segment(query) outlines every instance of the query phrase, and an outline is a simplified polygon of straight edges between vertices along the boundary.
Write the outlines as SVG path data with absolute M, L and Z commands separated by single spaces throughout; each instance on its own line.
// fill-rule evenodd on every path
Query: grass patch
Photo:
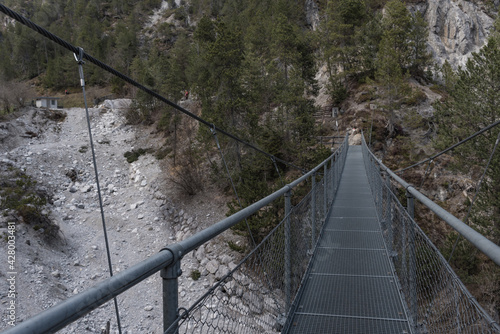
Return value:
M 201 275 L 200 271 L 195 269 L 191 271 L 190 277 L 195 281 L 200 280 L 198 279 L 202 276 Z
M 85 106 L 82 92 L 78 92 L 80 93 L 74 93 L 67 95 L 63 96 L 60 103 L 65 107 L 63 108 L 84 108 Z
M 229 240 L 228 245 L 230 249 L 239 253 L 243 253 L 245 252 L 245 248 L 244 246 L 240 246 L 234 242 L 230 241 Z

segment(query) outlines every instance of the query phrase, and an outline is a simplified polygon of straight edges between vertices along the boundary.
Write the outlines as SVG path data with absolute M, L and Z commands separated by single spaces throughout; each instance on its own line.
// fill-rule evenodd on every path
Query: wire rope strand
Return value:
M 118 77 L 132 85 L 183 113 L 188 116 L 209 127 L 214 126 L 213 124 L 187 110 L 129 77 L 97 59 L 87 53 L 83 52 L 82 58 L 90 62 L 104 70 Z M 80 53 L 79 49 L 71 44 L 55 35 L 16 12 L 2 4 L 0 4 L 0 12 L 2 12 L 31 29 L 72 52 L 76 54 Z M 289 162 L 282 160 L 233 134 L 215 126 L 214 128 L 219 132 L 269 157 L 273 157 L 280 162 L 286 165 L 299 170 L 305 173 L 307 170 Z
M 473 206 L 478 196 L 479 192 L 487 171 L 490 165 L 493 158 L 495 152 L 498 146 L 500 139 L 500 132 L 499 132 L 496 140 L 492 150 L 488 161 L 485 167 L 482 175 L 478 183 L 474 197 L 469 206 L 464 222 L 466 225 Z M 450 255 L 448 259 L 448 264 L 451 260 L 453 255 L 459 240 L 460 240 L 461 235 L 459 234 L 456 241 L 455 242 Z
M 438 157 L 451 150 L 463 144 L 472 139 L 489 130 L 500 124 L 500 120 L 499 120 L 482 129 L 468 137 L 455 144 L 436 154 L 430 157 L 405 168 L 395 171 L 395 173 L 400 173 L 404 171 L 418 166 L 428 161 L 433 160 Z
M 90 144 L 91 148 L 93 164 L 96 182 L 99 204 L 104 237 L 107 257 L 108 264 L 111 278 L 113 275 L 112 263 L 111 259 L 109 243 L 107 232 L 101 192 L 99 179 L 99 175 L 97 165 L 92 133 L 91 127 L 90 116 L 89 114 L 86 96 L 84 75 L 83 68 L 84 61 L 82 60 L 83 49 L 79 48 L 78 56 L 75 52 L 75 58 L 78 63 L 81 87 L 82 87 L 84 103 L 85 107 L 87 124 Z M 116 312 L 118 330 L 120 334 L 122 333 L 118 304 L 116 296 L 114 298 L 115 314 Z

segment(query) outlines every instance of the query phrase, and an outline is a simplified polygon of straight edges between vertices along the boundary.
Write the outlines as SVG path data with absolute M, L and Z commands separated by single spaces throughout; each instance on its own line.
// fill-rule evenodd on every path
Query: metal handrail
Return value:
M 417 224 L 414 219 L 414 200 L 417 199 L 454 229 L 497 264 L 500 248 L 432 201 L 398 176 L 382 163 L 369 149 L 363 135 L 362 141 L 365 164 L 369 166 L 369 177 L 380 218 L 385 241 L 390 252 L 393 264 L 396 268 L 397 280 L 411 315 L 412 327 L 418 332 L 466 332 L 472 328 L 482 333 L 500 333 L 500 326 L 484 309 L 472 295 L 437 248 Z M 406 189 L 407 207 L 405 208 L 394 191 L 392 180 Z
M 343 143 L 332 155 L 310 171 L 294 181 L 255 203 L 182 241 L 164 248 L 160 252 L 121 272 L 99 283 L 93 287 L 67 299 L 56 305 L 13 327 L 2 332 L 6 334 L 33 333 L 51 333 L 57 331 L 95 309 L 149 277 L 155 273 L 162 271 L 163 280 L 175 280 L 180 274 L 178 268 L 181 258 L 190 252 L 222 233 L 290 191 L 299 184 L 311 177 L 336 157 L 339 153 L 348 148 L 348 134 Z M 166 304 L 171 302 L 164 297 L 164 325 L 166 329 L 170 324 L 171 314 L 169 320 L 166 314 Z M 177 305 L 168 305 L 169 309 L 177 312 Z M 167 271 L 172 268 L 174 278 L 171 273 Z
M 478 249 L 482 252 L 495 263 L 500 267 L 500 247 L 472 228 L 431 200 L 397 175 L 390 169 L 386 167 L 369 149 L 367 150 L 370 155 L 379 165 L 382 171 L 387 172 L 391 177 L 408 191 L 412 195 L 454 229 L 462 236 L 474 245 Z M 362 134 L 363 145 L 366 147 L 366 142 Z

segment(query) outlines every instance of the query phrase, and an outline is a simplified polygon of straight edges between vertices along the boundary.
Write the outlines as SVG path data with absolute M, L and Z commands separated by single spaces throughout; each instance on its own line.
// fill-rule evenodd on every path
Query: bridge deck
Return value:
M 409 333 L 408 322 L 394 278 L 380 228 L 362 156 L 361 146 L 350 146 L 344 171 L 332 209 L 315 253 L 309 276 L 305 281 L 305 286 L 294 315 L 289 333 L 379 333 L 383 334 L 394 333 Z

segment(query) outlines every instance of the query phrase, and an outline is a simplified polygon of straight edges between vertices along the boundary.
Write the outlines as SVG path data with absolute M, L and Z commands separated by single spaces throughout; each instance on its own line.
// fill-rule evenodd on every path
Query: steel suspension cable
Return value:
M 120 78 L 130 84 L 185 114 L 186 115 L 211 128 L 212 128 L 213 124 L 187 110 L 129 77 L 90 55 L 85 52 L 83 52 L 82 58 L 92 63 L 102 69 Z M 20 14 L 14 11 L 2 4 L 0 4 L 0 11 L 22 24 L 33 30 L 59 45 L 76 54 L 79 54 L 79 48 L 71 44 L 31 21 Z M 215 127 L 218 132 L 223 134 L 230 138 L 239 142 L 271 158 L 275 158 L 278 161 L 286 165 L 299 170 L 305 173 L 306 169 L 300 167 L 278 158 L 271 154 L 221 128 Z
M 108 265 L 111 278 L 113 275 L 113 271 L 108 238 L 102 199 L 99 177 L 94 146 L 89 113 L 88 108 L 86 96 L 84 74 L 83 70 L 83 66 L 84 62 L 82 57 L 83 55 L 83 49 L 79 48 L 79 52 L 74 54 L 78 64 L 80 79 L 80 83 L 82 88 L 88 129 L 90 143 L 94 170 L 96 182 L 99 204 L 104 237 L 107 257 Z M 118 329 L 119 333 L 120 334 L 122 333 L 117 299 L 118 298 L 114 297 L 114 303 Z
M 482 129 L 468 137 L 455 144 L 436 154 L 430 157 L 412 165 L 402 169 L 395 171 L 395 173 L 400 173 L 404 171 L 418 166 L 424 163 L 434 159 L 463 144 L 489 130 L 500 124 L 500 120 L 499 120 Z
M 487 171 L 490 165 L 493 158 L 495 152 L 498 146 L 500 139 L 500 132 L 499 132 L 488 161 L 485 167 L 482 175 L 478 183 L 474 197 L 470 204 L 465 218 L 463 221 L 466 225 L 473 206 L 478 196 Z M 448 259 L 448 264 L 451 260 L 453 255 L 459 240 L 460 240 L 461 235 L 459 234 L 456 241 L 455 242 L 450 255 Z

